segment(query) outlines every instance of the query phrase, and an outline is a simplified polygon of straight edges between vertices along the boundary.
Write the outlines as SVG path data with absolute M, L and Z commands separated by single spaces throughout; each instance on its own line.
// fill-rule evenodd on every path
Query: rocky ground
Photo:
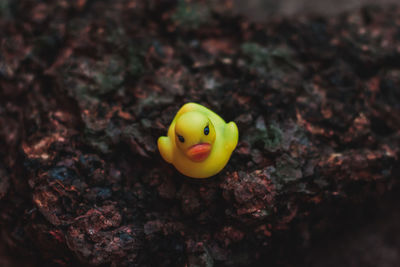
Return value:
M 0 263 L 6 266 L 77 266 L 289 266 L 395 266 L 399 259 L 399 215 L 397 211 L 400 167 L 400 70 L 400 9 L 371 7 L 328 18 L 319 16 L 274 19 L 265 24 L 255 23 L 236 15 L 229 0 L 210 3 L 203 1 L 62 1 L 9 0 L 1 2 L 0 93 Z M 196 101 L 212 109 L 228 121 L 234 120 L 239 127 L 240 141 L 227 167 L 212 179 L 199 181 L 184 177 L 161 159 L 156 146 L 157 137 L 165 134 L 169 124 L 179 107 L 189 101 Z

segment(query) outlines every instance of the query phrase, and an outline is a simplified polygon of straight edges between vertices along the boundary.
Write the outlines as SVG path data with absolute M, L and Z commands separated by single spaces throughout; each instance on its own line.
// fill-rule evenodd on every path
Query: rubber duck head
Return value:
M 188 158 L 192 161 L 196 162 L 200 162 L 205 160 L 209 155 L 212 149 L 216 136 L 216 134 L 214 126 L 207 116 L 200 112 L 191 111 L 183 114 L 177 119 L 175 127 L 175 142 L 179 150 Z

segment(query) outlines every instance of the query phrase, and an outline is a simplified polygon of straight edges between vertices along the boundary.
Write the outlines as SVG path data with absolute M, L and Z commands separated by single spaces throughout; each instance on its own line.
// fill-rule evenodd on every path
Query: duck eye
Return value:
M 178 134 L 178 138 L 180 142 L 184 143 L 184 141 L 185 141 L 183 136 L 179 135 Z
M 204 134 L 207 135 L 209 134 L 209 126 L 207 125 L 204 129 Z

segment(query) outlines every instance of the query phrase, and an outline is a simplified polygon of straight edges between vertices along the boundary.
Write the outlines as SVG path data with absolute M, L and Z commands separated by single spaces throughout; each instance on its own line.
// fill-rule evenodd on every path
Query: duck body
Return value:
M 194 103 L 187 103 L 178 111 L 168 130 L 168 136 L 158 138 L 158 146 L 161 156 L 168 162 L 174 165 L 178 171 L 187 176 L 194 178 L 207 178 L 216 174 L 224 168 L 237 144 L 238 140 L 238 129 L 234 122 L 227 123 L 218 115 L 209 109 L 201 105 Z

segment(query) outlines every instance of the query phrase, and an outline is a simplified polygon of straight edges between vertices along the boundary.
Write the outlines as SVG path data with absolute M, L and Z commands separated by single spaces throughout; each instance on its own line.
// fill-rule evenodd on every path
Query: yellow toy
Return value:
M 178 111 L 169 128 L 167 136 L 158 137 L 158 148 L 164 160 L 174 165 L 178 171 L 187 176 L 195 178 L 206 178 L 215 175 L 224 168 L 228 161 L 232 152 L 235 148 L 238 142 L 238 130 L 236 124 L 232 122 L 227 123 L 215 113 L 204 106 L 194 103 L 187 103 Z

